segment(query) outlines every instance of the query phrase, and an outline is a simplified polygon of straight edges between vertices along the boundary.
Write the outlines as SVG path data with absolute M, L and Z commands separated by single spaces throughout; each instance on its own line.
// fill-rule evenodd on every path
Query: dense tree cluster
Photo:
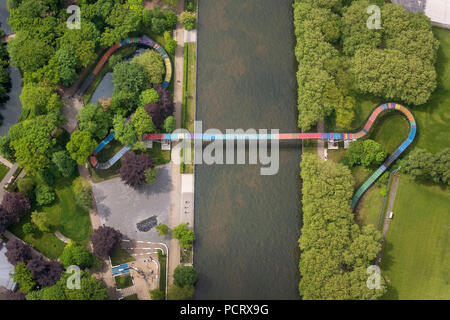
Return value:
M 87 268 L 92 266 L 93 262 L 93 257 L 89 250 L 85 247 L 70 240 L 68 244 L 65 247 L 60 257 L 60 262 L 67 268 L 72 265 L 75 265 L 81 268 Z
M 81 271 L 80 290 L 70 289 L 67 285 L 71 273 L 64 273 L 59 281 L 55 284 L 49 287 L 36 291 L 32 291 L 26 295 L 26 300 L 106 300 L 108 297 L 107 290 L 105 286 L 87 271 Z
M 400 5 L 394 4 L 385 4 L 381 10 L 382 26 L 380 30 L 367 28 L 366 24 L 368 17 L 366 11 L 371 2 L 367 0 L 360 0 L 355 2 L 344 12 L 342 21 L 344 42 L 343 47 L 345 53 L 353 57 L 351 69 L 355 76 L 355 83 L 358 90 L 363 93 L 370 93 L 382 97 L 387 100 L 397 100 L 416 105 L 425 104 L 436 87 L 437 76 L 434 64 L 440 42 L 434 37 L 429 19 L 422 13 L 415 14 L 407 11 Z
M 328 161 L 320 161 L 317 156 L 310 154 L 304 154 L 301 165 L 303 217 L 303 225 L 299 242 L 301 253 L 299 268 L 302 276 L 299 287 L 301 296 L 306 299 L 376 299 L 382 296 L 386 289 L 383 279 L 381 279 L 381 288 L 377 290 L 368 289 L 366 282 L 368 277 L 366 271 L 367 267 L 372 264 L 381 247 L 381 233 L 372 225 L 360 227 L 356 224 L 351 213 L 350 202 L 353 192 L 353 180 L 350 170 L 345 166 Z
M 450 149 L 446 148 L 441 152 L 434 154 L 422 149 L 416 149 L 411 152 L 406 159 L 402 161 L 402 168 L 404 172 L 412 176 L 414 179 L 422 181 L 431 181 L 442 184 L 450 185 Z
M 360 93 L 370 93 L 388 100 L 397 100 L 416 105 L 426 103 L 436 86 L 436 73 L 434 64 L 439 43 L 434 37 L 429 20 L 423 13 L 416 14 L 407 12 L 402 6 L 395 4 L 384 4 L 382 0 L 376 3 L 382 7 L 381 18 L 381 29 L 370 29 L 366 26 L 370 16 L 366 10 L 373 2 L 366 0 L 347 1 L 337 0 L 330 1 L 296 0 L 294 4 L 294 23 L 297 42 L 295 54 L 300 66 L 297 73 L 298 91 L 299 127 L 305 131 L 334 111 L 336 115 L 336 126 L 341 129 L 349 128 L 353 120 L 356 103 L 355 96 Z
M 90 238 L 93 246 L 93 253 L 99 258 L 104 259 L 108 257 L 111 251 L 114 247 L 121 239 L 123 235 L 119 231 L 107 226 L 101 226 L 93 232 Z
M 4 45 L 0 45 L 0 106 L 9 98 L 7 94 L 11 86 L 11 83 L 8 70 L 9 60 L 8 53 Z M 1 23 L 0 25 L 0 38 L 4 35 L 3 29 L 1 29 Z M 0 114 L 0 125 L 2 122 L 3 118 Z M 0 154 L 4 155 L 3 153 L 0 147 Z
M 120 175 L 122 180 L 128 185 L 134 188 L 142 185 L 146 183 L 146 178 L 145 171 L 150 168 L 154 167 L 152 159 L 145 153 L 137 154 L 133 152 L 128 152 L 123 158 L 122 162 L 122 166 L 120 169 Z

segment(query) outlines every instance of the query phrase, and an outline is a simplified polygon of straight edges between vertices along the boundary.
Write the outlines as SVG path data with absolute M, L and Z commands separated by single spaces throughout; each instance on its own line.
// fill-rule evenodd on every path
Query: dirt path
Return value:
M 385 216 L 384 215 L 384 220 L 382 232 L 383 238 L 382 247 L 377 257 L 376 261 L 378 266 L 381 264 L 381 261 L 385 245 L 387 233 L 388 232 L 389 224 L 391 220 L 389 217 L 389 213 L 394 210 L 393 209 L 394 205 L 400 176 L 398 174 L 394 174 L 392 178 L 392 182 L 390 187 L 388 204 Z

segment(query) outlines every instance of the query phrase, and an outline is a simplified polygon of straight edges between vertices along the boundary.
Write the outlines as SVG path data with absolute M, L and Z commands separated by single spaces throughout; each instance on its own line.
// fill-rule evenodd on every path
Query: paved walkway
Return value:
M 4 195 L 7 191 L 4 188 L 9 180 L 11 178 L 18 167 L 18 165 L 19 164 L 15 163 L 4 177 L 0 183 L 0 203 L 2 200 Z
M 378 253 L 376 261 L 377 261 L 377 266 L 381 264 L 382 257 L 385 245 L 387 233 L 388 232 L 389 224 L 391 220 L 389 217 L 389 213 L 394 210 L 393 209 L 394 205 L 396 196 L 396 192 L 397 192 L 400 175 L 396 174 L 394 174 L 392 178 L 392 181 L 389 193 L 389 197 L 388 204 L 385 216 L 384 215 L 384 220 L 382 232 L 383 238 L 382 247 L 379 253 Z
M 326 160 L 325 153 L 324 140 L 320 139 L 318 139 L 317 142 L 317 151 L 319 156 L 322 160 Z M 324 120 L 318 122 L 317 127 L 317 132 L 324 132 Z
M 6 166 L 10 168 L 14 165 L 9 161 L 3 157 L 1 155 L 0 158 L 0 162 Z

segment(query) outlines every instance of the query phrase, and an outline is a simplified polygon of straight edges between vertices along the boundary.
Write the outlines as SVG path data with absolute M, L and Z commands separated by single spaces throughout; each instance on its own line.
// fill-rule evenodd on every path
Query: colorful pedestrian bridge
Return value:
M 169 140 L 173 141 L 186 140 L 199 140 L 204 141 L 227 140 L 347 140 L 351 141 L 359 139 L 363 137 L 369 132 L 375 121 L 384 111 L 400 111 L 408 120 L 410 124 L 410 131 L 408 137 L 398 148 L 360 187 L 355 193 L 352 199 L 351 207 L 355 208 L 360 198 L 370 187 L 399 157 L 414 140 L 416 133 L 416 122 L 412 113 L 405 107 L 399 104 L 393 103 L 387 103 L 379 106 L 373 110 L 362 130 L 355 133 L 296 133 L 262 134 L 216 134 L 194 133 L 151 134 L 144 135 L 143 140 Z M 132 146 L 128 145 L 118 152 L 115 156 L 105 163 L 99 163 L 96 158 L 96 154 L 102 150 L 114 137 L 114 133 L 111 133 L 106 139 L 102 141 L 93 153 L 90 159 L 92 166 L 98 169 L 108 169 L 124 155 Z

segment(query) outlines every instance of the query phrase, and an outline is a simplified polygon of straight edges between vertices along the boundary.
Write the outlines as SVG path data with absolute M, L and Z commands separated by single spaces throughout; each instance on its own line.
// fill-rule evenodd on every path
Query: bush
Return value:
M 46 213 L 44 212 L 42 212 L 34 211 L 31 216 L 32 222 L 37 226 L 40 231 L 45 232 L 49 232 L 50 230 L 50 221 Z
M 61 262 L 66 268 L 72 265 L 75 265 L 81 268 L 87 268 L 92 266 L 93 262 L 93 258 L 91 253 L 84 246 L 77 244 L 70 240 L 69 243 L 65 247 L 61 256 L 60 257 Z
M 55 194 L 53 191 L 49 186 L 45 185 L 38 185 L 35 192 L 36 200 L 37 204 L 41 206 L 51 204 L 55 199 Z
M 188 250 L 192 248 L 192 244 L 195 240 L 195 234 L 193 230 L 189 229 L 187 223 L 182 223 L 173 229 L 173 236 L 177 239 L 179 240 L 180 244 L 184 249 L 188 249 Z
M 24 178 L 18 180 L 17 183 L 18 190 L 24 195 L 28 197 L 30 197 L 34 192 L 35 183 L 32 178 L 28 177 L 24 177 Z
M 155 182 L 157 180 L 158 170 L 155 168 L 149 168 L 151 169 L 146 169 L 144 172 L 145 176 L 145 180 L 147 184 L 151 184 Z
M 173 116 L 168 116 L 164 121 L 163 125 L 165 132 L 170 133 L 172 133 L 176 128 L 176 118 Z
M 150 103 L 159 101 L 159 96 L 155 89 L 151 88 L 152 89 L 147 89 L 141 92 L 139 99 L 139 106 L 144 106 Z
M 164 300 L 165 298 L 165 293 L 160 289 L 156 289 L 149 291 L 151 299 L 152 300 Z
M 33 224 L 28 222 L 29 223 L 25 223 L 22 227 L 22 230 L 25 235 L 35 235 L 37 233 L 38 229 L 38 227 L 37 226 Z
M 152 84 L 161 84 L 163 79 L 163 75 L 165 74 L 165 66 L 163 60 L 161 56 L 158 52 L 148 49 L 142 55 L 136 56 L 132 59 L 132 63 L 137 63 L 139 66 L 139 70 L 143 71 L 142 68 L 145 70 L 146 76 Z M 147 84 L 145 81 L 145 85 Z
M 193 267 L 191 266 L 186 266 L 180 265 L 175 268 L 173 276 L 174 278 L 174 284 L 179 287 L 194 286 L 197 281 L 198 277 L 197 273 Z
M 161 236 L 166 236 L 164 235 L 168 234 L 169 229 L 167 225 L 163 224 L 159 224 L 159 225 L 155 227 L 158 232 L 158 235 Z
M 190 30 L 195 29 L 196 25 L 196 15 L 193 13 L 185 11 L 185 12 L 182 13 L 180 17 L 180 21 L 184 26 L 186 30 Z
M 21 291 L 26 294 L 30 292 L 36 285 L 36 283 L 33 279 L 33 277 L 31 273 L 26 267 L 25 263 L 21 262 L 15 266 L 13 277 L 14 281 L 18 284 L 20 291 Z
M 72 159 L 70 155 L 66 150 L 64 150 L 53 153 L 52 157 L 52 161 L 56 166 L 63 177 L 69 177 L 73 175 L 75 171 L 77 163 Z

